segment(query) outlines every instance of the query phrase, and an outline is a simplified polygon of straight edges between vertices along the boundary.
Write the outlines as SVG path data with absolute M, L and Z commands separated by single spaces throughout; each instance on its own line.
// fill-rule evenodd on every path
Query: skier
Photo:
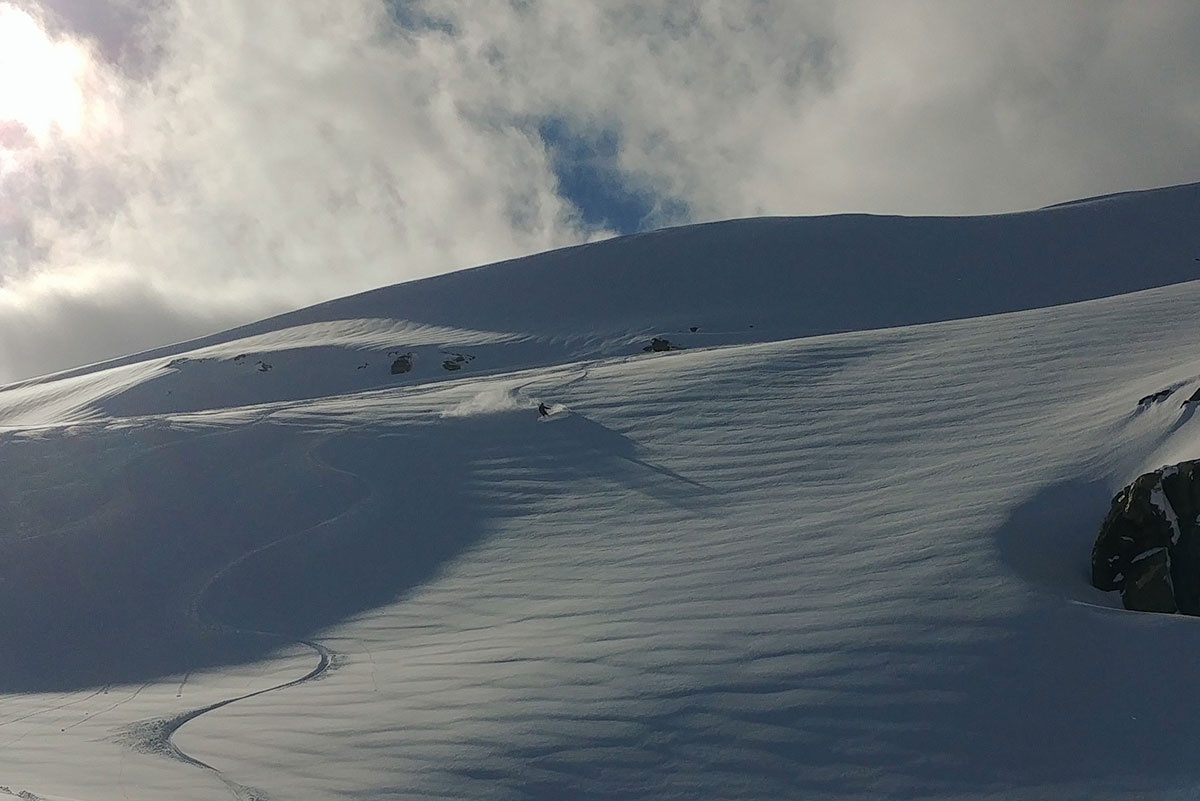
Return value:
M 538 412 L 541 417 L 545 417 L 549 415 L 549 408 L 544 402 L 540 402 L 538 406 Z

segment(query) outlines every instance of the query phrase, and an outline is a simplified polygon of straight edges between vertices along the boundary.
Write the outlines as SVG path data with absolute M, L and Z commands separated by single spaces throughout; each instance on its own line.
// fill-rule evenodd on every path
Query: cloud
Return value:
M 537 118 L 553 114 L 585 130 L 602 126 L 615 131 L 621 145 L 614 162 L 631 184 L 683 203 L 694 220 L 756 214 L 805 214 L 853 211 L 962 214 L 1020 209 L 1090 194 L 1192 179 L 1200 169 L 1200 142 L 1194 133 L 1200 98 L 1194 78 L 1200 65 L 1200 6 L 1189 2 L 956 2 L 723 3 L 716 0 L 681 2 L 491 3 L 487 14 L 448 0 L 429 0 L 421 6 L 458 33 L 452 41 L 480 103 Z
M 44 273 L 22 284 L 14 295 L 0 289 L 0 361 L 14 378 L 43 374 L 77 363 L 89 363 L 229 327 L 243 321 L 246 310 L 173 306 L 143 282 L 142 277 L 115 270 L 89 268 L 86 275 Z
M 632 0 L 296 0 L 283 4 L 235 0 L 10 0 L 7 5 L 36 12 L 53 40 L 72 43 L 86 58 L 81 83 L 93 107 L 90 128 L 33 146 L 0 119 L 0 147 L 20 148 L 20 167 L 0 174 L 0 381 L 141 348 L 335 296 L 637 228 L 756 214 L 993 212 L 1200 178 L 1200 7 L 1190 0 L 1081 0 L 1062 2 L 845 2 Z
M 92 52 L 92 72 L 112 79 L 110 98 L 120 124 L 86 138 L 63 136 L 0 186 L 5 234 L 0 312 L 5 328 L 34 332 L 5 341 L 7 377 L 97 357 L 98 348 L 62 348 L 80 340 L 146 347 L 177 317 L 179 334 L 195 334 L 199 320 L 244 319 L 385 284 L 579 241 L 597 233 L 580 226 L 571 205 L 560 198 L 545 149 L 537 134 L 500 121 L 481 122 L 442 79 L 449 66 L 429 59 L 424 42 L 396 27 L 383 6 L 369 2 L 254 4 L 181 0 L 155 9 L 138 40 L 123 43 L 147 73 L 130 76 Z M 126 336 L 96 328 L 145 315 L 155 324 L 126 326 Z

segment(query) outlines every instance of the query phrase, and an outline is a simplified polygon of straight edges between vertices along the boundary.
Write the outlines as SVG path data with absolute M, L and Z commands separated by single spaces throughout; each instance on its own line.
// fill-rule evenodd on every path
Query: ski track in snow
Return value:
M 201 716 L 243 700 L 293 687 L 318 678 L 327 672 L 334 663 L 335 653 L 322 643 L 301 639 L 293 639 L 277 633 L 242 628 L 204 619 L 203 598 L 237 565 L 250 558 L 300 539 L 338 521 L 352 509 L 353 504 L 328 518 L 302 530 L 288 534 L 242 554 L 211 576 L 197 594 L 188 611 L 194 622 L 216 634 L 257 637 L 278 644 L 296 644 L 311 650 L 316 657 L 316 665 L 303 676 L 211 703 L 201 707 L 164 718 L 145 720 L 121 728 L 117 740 L 139 752 L 158 754 L 204 769 L 215 775 L 236 798 L 251 801 L 264 798 L 260 791 L 237 783 L 213 766 L 177 747 L 172 740 L 175 733 L 185 724 Z M 111 685 L 106 685 L 95 690 L 6 720 L 0 720 L 0 727 L 13 725 L 80 705 L 109 692 Z M 88 724 L 134 700 L 151 682 L 144 682 L 125 697 L 95 712 L 90 712 L 58 729 L 64 733 L 84 724 Z M 319 441 L 306 450 L 306 459 L 316 469 L 357 478 L 326 463 L 316 455 Z M 172 449 L 176 442 L 166 442 L 145 449 L 138 457 L 139 462 L 149 462 Z M 222 437 L 226 431 L 218 429 L 197 435 L 196 440 Z M 174 695 L 178 698 L 191 675 L 189 670 L 178 684 Z M 6 747 L 14 746 L 30 734 L 26 731 L 6 743 Z M 28 541 L 40 537 L 62 536 L 61 532 L 46 534 L 35 534 L 21 539 Z M 29 790 L 13 793 L 23 798 L 42 798 Z M 369 497 L 369 491 L 358 500 Z
M 89 700 L 107 691 L 107 686 L 96 690 L 80 698 L 43 709 L 40 709 L 12 719 L 0 721 L 0 727 L 11 725 L 20 722 L 24 721 L 36 716 L 64 709 Z
M 125 704 L 133 700 L 145 689 L 151 684 L 147 682 L 141 685 L 127 696 L 102 709 L 93 715 L 89 715 L 84 718 L 61 729 L 61 731 L 68 731 L 86 722 L 93 721 L 103 715 L 115 710 Z
M 224 772 L 178 747 L 172 740 L 179 728 L 201 716 L 245 700 L 294 687 L 319 678 L 331 668 L 335 653 L 321 642 L 299 639 L 292 639 L 282 634 L 248 629 L 206 619 L 203 609 L 205 596 L 243 562 L 310 535 L 321 528 L 334 524 L 346 515 L 356 504 L 370 498 L 370 487 L 358 477 L 330 465 L 317 456 L 318 442 L 308 449 L 305 458 L 318 468 L 347 475 L 367 487 L 367 492 L 345 510 L 304 530 L 289 534 L 241 554 L 212 576 L 199 591 L 190 607 L 190 615 L 199 625 L 222 634 L 259 637 L 275 642 L 298 644 L 312 650 L 317 658 L 317 665 L 306 674 L 296 679 L 220 701 L 164 719 L 144 721 L 127 728 L 122 737 L 124 742 L 140 752 L 160 754 L 212 772 L 227 786 L 235 798 L 245 801 L 258 801 L 264 797 L 259 790 L 236 783 Z M 186 676 L 179 686 L 178 696 L 187 680 Z
M 311 671 L 297 679 L 224 700 L 165 719 L 143 721 L 128 727 L 122 733 L 121 741 L 138 752 L 159 754 L 211 772 L 219 778 L 236 798 L 245 801 L 258 801 L 266 797 L 259 790 L 236 783 L 224 772 L 179 748 L 171 739 L 181 727 L 201 716 L 244 700 L 293 687 L 318 678 L 326 672 L 332 663 L 333 653 L 321 643 L 304 640 L 288 640 L 312 650 L 318 657 L 318 663 Z M 285 639 L 279 635 L 262 632 L 253 632 L 242 629 L 232 629 L 238 633 L 254 634 L 276 640 Z

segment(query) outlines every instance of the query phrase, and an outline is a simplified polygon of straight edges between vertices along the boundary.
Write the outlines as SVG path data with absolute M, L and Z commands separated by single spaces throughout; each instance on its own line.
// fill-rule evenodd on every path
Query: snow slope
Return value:
M 1192 665 L 1200 656 L 1196 620 L 1129 613 L 1087 584 L 1087 551 L 1112 494 L 1140 471 L 1197 454 L 1200 438 L 1183 399 L 1200 386 L 1200 336 L 1193 324 L 1200 265 L 1200 186 L 1190 185 L 999 217 L 930 219 L 859 217 L 736 221 L 633 237 L 378 290 L 201 340 L 0 388 L 0 793 L 47 799 L 380 798 L 1194 798 L 1200 777 L 1191 752 L 1200 732 Z M 652 335 L 689 346 L 666 354 L 641 351 Z M 1137 400 L 1167 387 L 1175 394 L 1145 408 Z M 412 371 L 392 376 L 391 362 L 411 353 Z M 555 414 L 539 421 L 537 401 L 555 403 Z

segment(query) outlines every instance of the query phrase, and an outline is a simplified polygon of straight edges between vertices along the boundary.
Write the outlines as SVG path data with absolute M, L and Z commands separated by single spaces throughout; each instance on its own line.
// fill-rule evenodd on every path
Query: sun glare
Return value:
M 10 3 L 0 2 L 0 170 L 18 164 L 22 154 L 44 148 L 57 138 L 72 139 L 81 137 L 105 117 L 107 99 L 101 90 L 102 84 L 90 51 L 84 44 L 69 38 L 54 39 L 36 18 Z

